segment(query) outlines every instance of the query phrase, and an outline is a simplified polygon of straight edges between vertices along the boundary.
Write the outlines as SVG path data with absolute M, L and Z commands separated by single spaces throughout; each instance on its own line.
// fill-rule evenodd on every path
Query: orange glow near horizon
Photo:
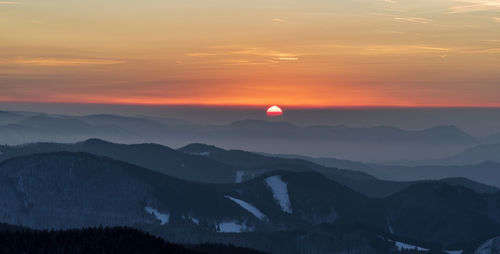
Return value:
M 223 102 L 208 102 L 202 103 L 195 101 L 176 101 L 172 102 L 158 101 L 151 101 L 147 100 L 143 101 L 137 100 L 115 100 L 111 99 L 105 100 L 80 101 L 58 100 L 46 101 L 48 100 L 19 100 L 1 99 L 0 97 L 0 103 L 31 103 L 54 104 L 64 104 L 113 105 L 147 106 L 175 106 L 198 107 L 206 107 L 251 108 L 266 108 L 269 103 L 244 103 L 231 101 Z M 500 104 L 476 104 L 472 105 L 466 104 L 379 104 L 375 105 L 365 104 L 346 104 L 330 105 L 332 104 L 323 105 L 311 103 L 312 104 L 302 104 L 288 103 L 286 104 L 281 104 L 291 109 L 297 109 L 348 108 L 431 108 L 500 108 Z
M 500 34 L 496 32 L 500 27 L 500 5 L 473 0 L 403 1 L 366 0 L 346 1 L 275 1 L 239 2 L 220 0 L 206 2 L 145 0 L 145 3 L 132 1 L 62 0 L 13 0 L 6 4 L 0 3 L 0 102 L 28 102 L 122 104 L 155 105 L 264 106 L 272 103 L 289 107 L 500 107 Z

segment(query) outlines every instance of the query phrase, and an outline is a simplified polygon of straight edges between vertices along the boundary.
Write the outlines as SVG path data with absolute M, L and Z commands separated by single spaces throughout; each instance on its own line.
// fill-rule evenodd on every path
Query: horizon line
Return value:
M 402 108 L 400 109 L 409 108 L 457 108 L 489 108 L 493 109 L 498 108 L 500 109 L 500 105 L 470 105 L 452 104 L 448 105 L 432 104 L 422 105 L 424 104 L 401 104 L 379 105 L 325 105 L 303 104 L 299 104 L 289 105 L 276 103 L 274 104 L 261 104 L 215 103 L 133 103 L 111 102 L 77 102 L 55 101 L 0 101 L 0 106 L 3 104 L 48 104 L 55 105 L 59 104 L 74 105 L 91 105 L 114 106 L 128 106 L 151 107 L 195 107 L 218 108 L 226 108 L 230 107 L 243 108 L 265 108 L 276 105 L 285 109 L 350 109 L 348 108 L 357 109 L 395 109 Z

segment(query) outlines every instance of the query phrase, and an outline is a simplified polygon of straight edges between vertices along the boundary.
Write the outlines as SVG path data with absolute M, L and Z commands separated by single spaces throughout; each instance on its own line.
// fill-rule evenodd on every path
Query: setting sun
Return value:
M 272 117 L 279 116 L 283 115 L 283 112 L 281 108 L 277 106 L 273 106 L 269 108 L 268 107 L 266 114 L 267 112 L 267 116 Z

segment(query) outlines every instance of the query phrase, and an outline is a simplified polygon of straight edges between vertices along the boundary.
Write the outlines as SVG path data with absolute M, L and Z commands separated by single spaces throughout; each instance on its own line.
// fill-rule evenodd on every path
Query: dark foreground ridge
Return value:
M 210 254 L 214 253 L 221 254 L 229 253 L 242 254 L 264 254 L 263 252 L 226 245 L 214 244 L 204 244 L 200 245 L 184 246 L 177 244 L 167 243 L 162 239 L 129 227 L 95 228 L 49 231 L 18 229 L 14 227 L 9 227 L 8 229 L 0 230 L 0 252 L 4 254 L 11 254 L 28 253 L 32 254 L 45 253 L 70 253 L 74 254 L 87 253 L 95 253 L 112 254 L 116 253 L 125 254 L 139 253 L 164 254 Z

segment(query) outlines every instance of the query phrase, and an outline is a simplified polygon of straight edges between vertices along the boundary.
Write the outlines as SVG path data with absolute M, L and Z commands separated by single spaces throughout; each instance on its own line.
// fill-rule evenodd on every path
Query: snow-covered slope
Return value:
M 243 179 L 245 172 L 243 171 L 237 171 L 235 177 L 235 181 L 236 183 L 240 183 L 244 180 Z
M 287 187 L 287 183 L 285 183 L 279 175 L 275 175 L 277 176 L 272 176 L 265 179 L 265 182 L 269 187 L 272 191 L 273 195 L 273 197 L 280 206 L 283 212 L 289 213 L 293 213 Z
M 218 224 L 218 230 L 216 231 L 223 233 L 240 233 L 248 230 L 247 226 L 244 224 L 239 223 L 234 221 L 231 221 L 227 222 L 222 222 Z
M 500 236 L 491 239 L 482 244 L 474 253 L 475 254 L 500 254 Z
M 413 245 L 409 244 L 403 242 L 395 241 L 395 244 L 397 248 L 399 251 L 408 250 L 428 251 L 429 249 L 418 246 Z
M 269 219 L 267 217 L 267 216 L 262 213 L 259 209 L 252 205 L 242 200 L 231 197 L 226 195 L 225 197 L 233 201 L 252 214 L 259 219 L 264 221 Z
M 146 205 L 145 210 L 146 212 L 153 215 L 157 219 L 160 221 L 161 225 L 163 225 L 169 223 L 169 221 L 170 215 L 167 213 L 162 213 L 157 210 L 157 209 L 147 206 Z

